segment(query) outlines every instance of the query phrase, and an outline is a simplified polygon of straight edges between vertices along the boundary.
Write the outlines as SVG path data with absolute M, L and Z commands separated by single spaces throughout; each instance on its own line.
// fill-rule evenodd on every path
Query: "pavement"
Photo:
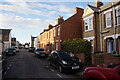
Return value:
M 81 72 L 77 73 L 60 73 L 55 67 L 51 66 L 49 66 L 47 57 L 46 59 L 38 58 L 34 53 L 30 52 L 27 51 L 29 50 L 21 49 L 23 50 L 19 50 L 21 51 L 16 54 L 18 55 L 13 56 L 9 56 L 7 59 L 7 70 L 3 73 L 2 74 L 3 80 L 8 79 L 6 80 L 10 79 L 12 80 L 16 79 L 14 80 L 23 79 L 32 79 L 30 80 L 39 79 L 53 79 L 62 80 L 66 79 L 73 80 L 71 79 L 76 80 L 83 80 L 82 78 L 82 74 Z

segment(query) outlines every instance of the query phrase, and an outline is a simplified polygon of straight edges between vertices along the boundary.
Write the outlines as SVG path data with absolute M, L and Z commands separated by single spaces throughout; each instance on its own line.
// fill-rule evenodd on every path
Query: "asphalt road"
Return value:
M 81 77 L 81 73 L 60 73 L 57 69 L 52 66 L 49 66 L 47 58 L 45 59 L 38 58 L 34 53 L 28 52 L 28 50 L 22 49 L 23 50 L 19 50 L 21 51 L 16 54 L 18 55 L 8 57 L 7 60 L 7 70 L 3 73 L 2 77 L 4 78 L 2 79 L 13 79 L 11 78 L 18 79 L 26 79 L 28 78 L 33 80 L 36 79 L 71 79 L 69 80 L 73 79 L 82 80 Z

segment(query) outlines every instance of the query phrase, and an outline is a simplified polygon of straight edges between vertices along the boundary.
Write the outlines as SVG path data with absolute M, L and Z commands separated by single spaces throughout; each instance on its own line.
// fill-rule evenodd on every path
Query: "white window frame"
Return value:
M 60 36 L 60 26 L 58 26 L 58 36 Z
M 55 27 L 54 29 L 54 38 L 55 36 Z
M 93 16 L 85 19 L 84 18 L 84 22 L 87 22 L 87 24 L 85 24 L 84 28 L 85 28 L 84 32 L 85 30 L 85 32 L 93 30 Z M 92 19 L 92 23 L 90 23 L 90 21 L 88 20 Z M 88 26 L 88 29 L 86 30 L 86 26 Z M 91 29 L 90 30 L 90 25 L 92 25 Z
M 93 29 L 93 17 L 94 15 L 93 14 L 83 19 L 85 23 L 86 21 L 87 23 L 88 24 L 83 23 L 85 24 L 84 29 L 85 32 L 90 31 L 94 30 Z M 90 23 L 89 20 L 92 19 L 92 23 L 91 24 L 92 24 L 92 28 L 90 30 Z M 86 24 L 88 26 L 88 30 L 86 30 Z
M 120 12 L 118 15 L 118 10 L 120 10 L 120 8 L 118 8 L 116 12 L 117 12 L 117 25 L 120 25 L 119 20 L 118 16 L 119 18 L 120 16 Z
M 47 39 L 49 39 L 49 30 L 48 33 Z
M 50 40 L 51 38 L 51 29 L 50 31 Z
M 111 12 L 110 11 L 106 13 L 105 12 L 105 18 L 106 24 L 106 28 L 110 28 L 111 26 Z M 109 14 L 110 16 L 110 25 L 108 27 L 107 22 L 107 16 L 106 15 Z
M 58 42 L 56 42 L 56 50 L 58 50 Z
M 2 41 L 2 34 L 0 34 L 0 41 Z
M 94 30 L 93 29 L 93 17 L 91 18 L 89 18 L 89 30 Z M 90 23 L 90 19 L 92 19 L 92 23 Z M 91 29 L 90 29 L 90 25 L 92 25 Z
M 88 19 L 87 19 L 83 21 L 85 22 L 84 23 L 85 27 L 84 25 L 85 33 L 88 29 L 86 31 L 86 26 L 88 26 L 87 21 L 88 23 Z

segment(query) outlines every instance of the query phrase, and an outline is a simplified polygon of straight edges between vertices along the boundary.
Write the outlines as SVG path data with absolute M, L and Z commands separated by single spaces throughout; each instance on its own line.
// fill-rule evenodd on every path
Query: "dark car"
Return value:
M 5 54 L 8 55 L 16 55 L 16 49 L 14 48 L 9 48 L 5 50 Z
M 40 48 L 39 48 L 35 50 L 35 54 L 39 57 L 47 57 L 48 55 L 44 49 Z
M 30 47 L 29 50 L 29 52 L 34 52 L 35 51 L 35 47 Z
M 83 67 L 80 59 L 77 57 L 72 53 L 67 53 L 63 51 L 52 51 L 49 57 L 49 65 L 52 65 L 59 69 L 59 72 L 69 72 L 70 71 L 75 72 L 79 72 Z

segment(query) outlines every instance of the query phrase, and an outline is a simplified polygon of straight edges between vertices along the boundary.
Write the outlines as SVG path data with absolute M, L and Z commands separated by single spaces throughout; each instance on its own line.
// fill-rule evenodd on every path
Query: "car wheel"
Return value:
M 63 69 L 62 66 L 59 66 L 59 72 L 62 73 L 63 73 Z

